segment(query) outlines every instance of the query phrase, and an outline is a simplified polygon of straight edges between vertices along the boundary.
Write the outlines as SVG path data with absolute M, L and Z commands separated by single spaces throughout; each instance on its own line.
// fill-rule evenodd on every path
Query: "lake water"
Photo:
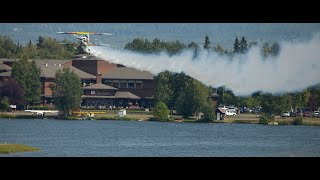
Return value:
M 309 157 L 320 156 L 320 126 L 276 126 L 252 124 L 232 124 L 220 123 L 216 124 L 202 123 L 148 122 L 131 121 L 97 120 L 92 121 L 68 120 L 36 119 L 17 119 L 13 120 L 5 119 L 0 119 L 0 143 L 16 143 L 29 145 L 40 149 L 41 151 L 17 153 L 5 155 L 0 155 L 0 157 L 93 157 L 97 156 L 110 157 L 297 157 Z

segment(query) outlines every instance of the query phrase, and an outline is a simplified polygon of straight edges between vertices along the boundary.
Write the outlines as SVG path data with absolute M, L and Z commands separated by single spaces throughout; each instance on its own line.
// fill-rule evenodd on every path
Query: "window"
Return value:
M 140 80 L 138 81 L 136 81 L 136 87 L 137 89 L 141 89 L 142 87 L 142 81 Z
M 132 80 L 128 80 L 128 88 L 134 88 L 134 81 Z
M 110 80 L 105 80 L 104 79 L 103 84 L 107 85 L 112 86 L 112 81 Z
M 113 82 L 112 86 L 116 88 L 119 88 L 119 80 L 113 80 Z
M 120 87 L 121 88 L 127 88 L 127 81 L 125 80 L 121 80 Z
M 89 80 L 82 80 L 81 82 L 83 86 L 87 86 L 90 85 L 91 81 Z

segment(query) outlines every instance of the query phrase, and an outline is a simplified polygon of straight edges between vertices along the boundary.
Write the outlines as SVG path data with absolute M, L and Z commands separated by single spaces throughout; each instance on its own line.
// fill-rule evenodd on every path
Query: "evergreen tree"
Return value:
M 194 51 L 193 58 L 194 59 L 198 57 L 199 49 L 199 45 L 197 43 L 193 42 L 192 41 L 189 45 L 188 43 L 188 48 L 191 49 L 195 50 Z
M 205 40 L 204 43 L 203 48 L 208 50 L 210 47 L 210 41 L 208 36 L 205 36 Z
M 248 48 L 247 42 L 245 38 L 246 37 L 242 37 L 241 41 L 240 42 L 240 52 L 243 54 L 247 52 Z
M 277 56 L 280 52 L 280 45 L 277 43 L 273 43 L 271 47 L 270 48 L 270 54 L 273 56 Z
M 235 41 L 233 45 L 234 45 L 234 47 L 233 50 L 234 48 L 233 52 L 236 53 L 240 53 L 241 52 L 240 45 L 238 38 L 236 37 Z
M 37 66 L 35 60 L 33 60 L 30 65 L 30 75 L 28 79 L 27 89 L 31 90 L 30 91 L 27 95 L 26 93 L 26 101 L 30 103 L 32 105 L 35 103 L 40 101 L 41 94 L 42 88 L 41 90 L 42 86 L 40 77 L 41 73 L 40 69 Z
M 27 44 L 30 49 L 32 45 L 32 43 L 31 39 L 30 39 L 28 44 Z
M 266 57 L 264 58 L 268 57 L 271 51 L 268 43 L 266 42 L 265 42 L 262 47 L 262 53 L 263 57 Z
M 43 43 L 44 39 L 40 36 L 39 35 L 37 42 L 38 42 L 37 45 L 38 50 L 39 49 L 43 47 Z

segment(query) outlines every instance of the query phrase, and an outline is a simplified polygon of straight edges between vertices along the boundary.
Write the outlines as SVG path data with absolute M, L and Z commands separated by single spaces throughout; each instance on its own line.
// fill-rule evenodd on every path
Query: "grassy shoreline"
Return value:
M 151 119 L 153 118 L 152 112 L 137 112 L 131 113 L 133 112 L 128 111 L 126 117 L 117 117 L 117 111 L 113 110 L 113 111 L 108 110 L 106 114 L 97 114 L 92 118 L 95 120 L 113 120 L 136 121 L 155 121 Z M 223 120 L 214 120 L 209 123 L 234 123 L 255 124 L 259 124 L 259 116 L 255 114 L 240 114 L 234 117 L 228 116 Z M 53 115 L 47 115 L 43 117 L 36 116 L 29 113 L 21 112 L 12 113 L 8 112 L 0 112 L 0 118 L 11 119 L 37 119 L 41 118 L 46 119 L 57 119 L 57 116 Z M 196 123 L 204 123 L 191 117 L 187 119 L 182 120 L 181 116 L 177 115 L 171 115 L 169 122 L 173 122 Z M 303 118 L 302 125 L 313 126 L 320 126 L 320 118 Z M 273 120 L 280 125 L 293 125 L 293 117 L 286 118 L 278 116 Z M 68 120 L 78 120 L 82 118 L 80 117 L 70 116 L 65 119 Z M 181 119 L 181 121 L 175 121 L 176 118 Z
M 36 151 L 40 149 L 29 146 L 21 144 L 0 144 L 0 154 L 7 154 L 21 152 L 27 152 Z

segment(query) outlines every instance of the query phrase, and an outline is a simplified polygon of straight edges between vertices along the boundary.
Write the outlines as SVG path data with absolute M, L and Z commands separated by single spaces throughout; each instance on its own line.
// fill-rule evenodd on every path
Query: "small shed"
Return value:
M 124 109 L 122 109 L 118 111 L 118 116 L 121 117 L 125 117 L 126 115 L 126 110 Z
M 215 119 L 219 120 L 223 120 L 225 116 L 225 110 L 220 107 L 216 109 L 216 114 L 217 118 Z

